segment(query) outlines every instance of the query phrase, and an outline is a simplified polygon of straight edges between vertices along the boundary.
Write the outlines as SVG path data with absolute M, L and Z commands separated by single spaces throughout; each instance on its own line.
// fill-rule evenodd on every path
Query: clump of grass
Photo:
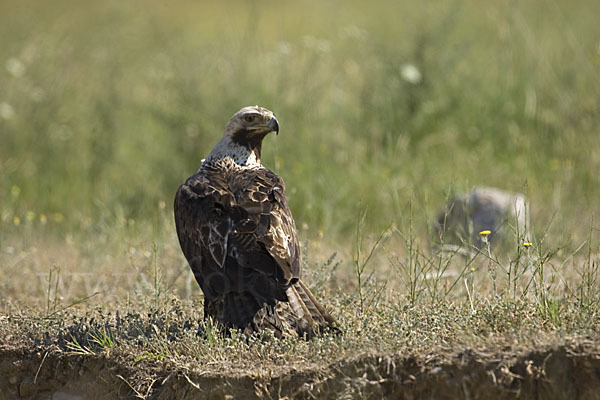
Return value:
M 116 344 L 110 330 L 107 330 L 106 325 L 98 329 L 93 329 L 88 333 L 84 342 L 85 344 L 80 343 L 76 337 L 72 336 L 70 342 L 69 340 L 64 343 L 65 347 L 70 353 L 78 355 L 89 355 L 113 348 Z
M 363 252 L 364 226 L 367 213 L 367 209 L 364 209 L 359 216 L 356 226 L 354 253 L 353 258 L 354 270 L 358 291 L 359 309 L 362 314 L 365 310 L 365 304 L 368 300 L 364 289 L 367 282 L 372 279 L 374 270 L 367 276 L 365 276 L 366 269 L 379 246 L 382 245 L 388 235 L 389 229 L 382 231 L 368 249 L 368 253 L 364 256 Z M 376 292 L 371 300 L 375 302 L 378 296 Z M 385 284 L 384 286 L 380 289 L 385 289 Z

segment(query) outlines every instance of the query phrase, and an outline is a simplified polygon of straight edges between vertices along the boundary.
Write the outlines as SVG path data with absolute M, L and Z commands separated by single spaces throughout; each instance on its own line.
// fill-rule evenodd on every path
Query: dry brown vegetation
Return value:
M 416 249 L 416 240 L 406 242 L 394 227 L 380 237 L 364 238 L 361 253 L 335 255 L 325 258 L 310 254 L 328 254 L 322 243 L 305 243 L 307 281 L 340 323 L 343 335 L 327 334 L 309 341 L 292 338 L 277 340 L 267 333 L 262 337 L 246 337 L 233 331 L 228 337 L 203 317 L 200 293 L 192 279 L 169 228 L 154 236 L 150 248 L 107 242 L 107 249 L 122 248 L 120 252 L 104 259 L 97 256 L 100 246 L 89 256 L 84 251 L 95 243 L 54 244 L 54 252 L 40 252 L 33 238 L 26 249 L 11 241 L 12 254 L 2 254 L 2 261 L 20 260 L 6 272 L 25 280 L 4 279 L 2 289 L 11 294 L 3 304 L 5 312 L 1 320 L 3 384 L 10 396 L 79 396 L 85 388 L 86 398 L 124 397 L 157 398 L 220 398 L 230 395 L 239 398 L 381 397 L 400 398 L 513 398 L 594 398 L 599 383 L 595 377 L 600 366 L 596 261 L 581 254 L 567 259 L 553 254 L 523 254 L 521 261 L 505 264 L 494 258 L 494 250 L 467 257 L 456 254 L 437 255 Z M 46 273 L 35 273 L 37 267 L 48 264 L 55 266 Z M 127 265 L 127 273 L 115 273 L 115 265 Z M 511 265 L 515 275 L 509 280 L 507 267 Z

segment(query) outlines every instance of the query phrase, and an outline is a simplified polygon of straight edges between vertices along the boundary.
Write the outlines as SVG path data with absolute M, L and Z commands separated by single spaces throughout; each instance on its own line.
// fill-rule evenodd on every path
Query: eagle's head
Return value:
M 238 165 L 252 166 L 260 165 L 260 157 L 262 142 L 265 136 L 273 131 L 278 133 L 279 129 L 279 125 L 277 120 L 271 111 L 265 108 L 257 106 L 249 106 L 243 108 L 233 115 L 225 127 L 223 138 L 215 147 L 208 156 L 206 160 L 213 161 L 226 158 L 233 159 Z
M 229 136 L 234 143 L 241 145 L 250 149 L 260 145 L 267 134 L 274 131 L 278 133 L 279 129 L 279 125 L 277 120 L 271 111 L 265 108 L 257 106 L 249 106 L 243 108 L 233 115 L 225 127 L 224 136 Z

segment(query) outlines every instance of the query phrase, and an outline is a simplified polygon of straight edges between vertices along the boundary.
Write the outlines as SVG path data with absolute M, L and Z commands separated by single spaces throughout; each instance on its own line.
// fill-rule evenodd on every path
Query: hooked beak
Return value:
M 278 136 L 279 129 L 279 127 L 278 120 L 273 115 L 267 124 L 267 129 L 268 127 L 271 131 L 275 131 Z

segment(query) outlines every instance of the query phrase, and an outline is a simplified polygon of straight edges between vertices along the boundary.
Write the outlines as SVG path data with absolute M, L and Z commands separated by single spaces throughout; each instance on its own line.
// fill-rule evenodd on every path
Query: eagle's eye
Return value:
M 256 117 L 255 115 L 246 115 L 244 118 L 245 121 L 249 123 L 251 123 L 255 121 Z

